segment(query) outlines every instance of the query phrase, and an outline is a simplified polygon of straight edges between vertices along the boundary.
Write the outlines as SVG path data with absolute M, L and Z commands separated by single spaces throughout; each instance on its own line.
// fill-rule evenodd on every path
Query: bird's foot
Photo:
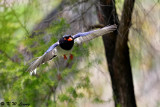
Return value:
M 65 55 L 64 54 L 64 59 L 67 60 L 67 56 Z
M 70 59 L 73 60 L 73 56 L 74 55 L 70 54 Z

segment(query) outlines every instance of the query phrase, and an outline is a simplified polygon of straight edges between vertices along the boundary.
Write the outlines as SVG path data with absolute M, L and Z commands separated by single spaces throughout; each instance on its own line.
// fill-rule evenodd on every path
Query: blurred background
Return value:
M 0 105 L 4 102 L 16 102 L 17 104 L 22 103 L 30 104 L 31 107 L 36 107 L 45 106 L 54 107 L 52 106 L 63 107 L 67 106 L 74 107 L 114 107 L 114 102 L 112 92 L 112 87 L 106 61 L 102 37 L 95 39 L 88 43 L 83 44 L 82 47 L 77 47 L 73 50 L 74 60 L 66 62 L 60 59 L 59 63 L 61 66 L 61 72 L 62 80 L 57 80 L 57 70 L 54 61 L 54 59 L 45 64 L 41 65 L 37 70 L 37 74 L 32 76 L 27 72 L 25 72 L 30 62 L 31 62 L 37 57 L 41 56 L 48 48 L 52 44 L 65 34 L 74 34 L 80 32 L 88 31 L 88 27 L 99 23 L 97 18 L 96 7 L 99 3 L 95 0 L 66 0 L 65 2 L 61 0 L 0 0 Z M 129 40 L 128 44 L 129 46 L 131 63 L 133 76 L 135 93 L 137 105 L 139 107 L 160 107 L 160 47 L 160 4 L 159 0 L 136 0 L 134 7 L 134 10 L 132 18 L 132 25 L 130 29 Z M 121 17 L 122 9 L 124 0 L 116 0 L 116 7 L 119 18 Z

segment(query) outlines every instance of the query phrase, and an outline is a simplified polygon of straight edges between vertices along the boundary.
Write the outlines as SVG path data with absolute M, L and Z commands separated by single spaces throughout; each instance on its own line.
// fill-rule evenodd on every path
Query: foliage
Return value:
M 61 72 L 62 80 L 59 81 L 57 75 L 57 69 L 53 67 L 55 65 L 52 63 L 47 63 L 39 67 L 37 75 L 30 76 L 28 72 L 25 72 L 28 66 L 27 65 L 28 62 L 25 60 L 25 56 L 21 49 L 25 49 L 32 54 L 34 58 L 39 56 L 43 54 L 50 45 L 57 41 L 69 27 L 69 26 L 64 19 L 60 18 L 56 21 L 52 23 L 50 27 L 45 31 L 48 33 L 36 35 L 32 38 L 29 37 L 31 31 L 33 27 L 33 22 L 35 25 L 36 20 L 40 20 L 44 13 L 40 13 L 35 6 L 38 6 L 39 1 L 35 1 L 32 5 L 28 5 L 24 4 L 22 5 L 15 4 L 11 6 L 7 6 L 5 3 L 0 9 L 0 41 L 1 39 L 0 46 L 0 88 L 0 102 L 7 102 L 28 103 L 31 107 L 48 106 L 54 106 L 59 105 L 63 106 L 63 103 L 67 102 L 72 106 L 76 105 L 76 100 L 84 97 L 88 97 L 94 95 L 91 87 L 89 78 L 87 73 L 85 69 L 91 66 L 91 62 L 86 61 L 85 67 L 79 69 L 77 64 L 79 64 L 77 60 L 83 56 L 85 57 L 89 56 L 88 46 L 85 43 L 81 49 L 76 47 L 72 53 L 77 57 L 74 64 L 69 68 L 63 69 L 63 72 Z M 64 92 L 60 92 L 60 90 L 56 90 L 60 87 L 65 84 L 69 84 L 64 88 Z M 75 82 L 71 84 L 65 79 L 70 80 L 70 76 L 74 77 Z M 40 18 L 36 16 L 35 13 L 39 13 Z M 83 73 L 79 73 L 80 69 Z M 68 61 L 69 64 L 73 62 Z M 50 40 L 46 40 L 47 37 Z
M 102 47 L 98 45 L 100 45 L 100 39 L 96 40 L 92 40 L 97 44 L 90 43 L 84 44 L 82 48 L 78 48 L 76 47 L 73 51 L 73 53 L 76 58 L 73 65 L 61 70 L 64 72 L 61 72 L 62 80 L 59 81 L 57 78 L 57 70 L 54 65 L 54 60 L 40 66 L 37 70 L 37 75 L 30 76 L 28 72 L 25 72 L 27 68 L 27 64 L 32 61 L 31 58 L 33 58 L 33 60 L 43 54 L 47 49 L 52 44 L 63 35 L 66 30 L 69 29 L 70 25 L 66 23 L 66 20 L 62 18 L 58 18 L 58 20 L 53 22 L 49 28 L 45 32 L 35 36 L 34 38 L 30 38 L 31 33 L 35 26 L 62 0 L 41 0 L 22 0 L 24 3 L 17 2 L 17 0 L 0 0 L 0 102 L 6 102 L 10 101 L 20 103 L 29 103 L 31 107 L 40 106 L 47 106 L 51 107 L 56 106 L 67 106 L 74 107 L 79 100 L 84 98 L 88 99 L 94 103 L 103 103 L 104 101 L 95 93 L 92 85 L 90 79 L 90 73 L 86 71 L 91 67 L 93 67 L 94 63 L 101 64 L 106 59 L 101 59 L 97 57 L 95 59 L 89 60 L 88 56 L 90 55 L 89 50 L 94 50 L 96 47 L 96 51 L 95 53 L 101 56 Z M 152 100 L 153 102 L 145 99 L 150 98 L 151 94 L 154 99 L 157 94 L 152 94 L 152 89 L 156 90 L 155 86 L 158 82 L 153 83 L 153 80 L 156 80 L 155 76 L 151 74 L 158 73 L 159 69 L 159 41 L 159 31 L 157 23 L 159 20 L 158 13 L 159 15 L 159 4 L 158 0 L 154 1 L 144 0 L 138 0 L 135 5 L 134 12 L 132 20 L 133 22 L 131 28 L 129 40 L 130 55 L 132 66 L 133 74 L 137 73 L 136 79 L 134 75 L 136 90 L 139 83 L 144 84 L 135 92 L 143 93 L 147 90 L 151 90 L 146 93 L 140 97 L 138 103 L 142 106 L 153 106 L 157 103 L 153 103 L 156 99 Z M 119 0 L 121 1 L 116 1 L 116 6 L 118 14 L 120 17 L 122 9 L 124 0 Z M 82 58 L 83 55 L 85 62 L 83 67 L 78 67 L 80 62 L 84 62 Z M 69 5 L 78 1 L 76 0 L 70 0 Z M 157 68 L 157 72 L 145 72 L 148 71 L 156 71 Z M 157 106 L 158 107 L 160 104 L 158 101 Z M 69 64 L 74 62 L 68 61 Z M 26 59 L 30 56 L 30 60 Z M 142 100 L 146 102 L 143 104 Z M 140 74 L 139 71 L 143 71 Z M 39 32 L 37 29 L 36 33 Z M 138 79 L 136 83 L 137 77 Z

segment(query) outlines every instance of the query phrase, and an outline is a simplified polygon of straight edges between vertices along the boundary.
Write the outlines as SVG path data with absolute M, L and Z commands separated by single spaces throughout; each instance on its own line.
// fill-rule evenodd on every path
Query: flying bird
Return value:
M 93 30 L 88 32 L 78 33 L 74 35 L 65 35 L 61 38 L 55 43 L 49 47 L 47 51 L 41 56 L 36 59 L 36 60 L 31 63 L 27 71 L 33 72 L 32 71 L 36 70 L 37 67 L 46 62 L 58 56 L 62 56 L 63 55 L 65 60 L 66 59 L 67 59 L 66 55 L 69 54 L 70 54 L 70 58 L 72 61 L 73 57 L 73 54 L 72 56 L 71 51 L 75 44 L 81 44 L 87 41 L 89 41 L 97 37 L 102 36 L 108 33 L 112 32 L 117 29 L 117 25 L 109 25 L 111 26 L 107 26 L 97 30 Z

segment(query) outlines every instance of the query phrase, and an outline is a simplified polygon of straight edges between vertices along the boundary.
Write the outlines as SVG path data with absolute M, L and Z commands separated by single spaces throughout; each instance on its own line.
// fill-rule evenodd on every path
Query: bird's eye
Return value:
M 67 40 L 65 37 L 64 40 Z

